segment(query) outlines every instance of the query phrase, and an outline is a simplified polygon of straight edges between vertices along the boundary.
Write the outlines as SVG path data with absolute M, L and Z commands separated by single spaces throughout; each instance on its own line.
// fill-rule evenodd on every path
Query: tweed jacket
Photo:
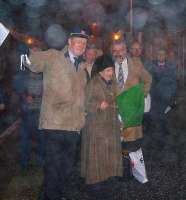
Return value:
M 134 86 L 139 83 L 144 83 L 144 95 L 146 96 L 149 92 L 151 86 L 152 78 L 148 71 L 144 68 L 143 64 L 140 59 L 141 58 L 128 58 L 128 76 L 124 86 L 124 91 Z M 143 137 L 142 126 L 136 126 L 138 127 L 134 127 L 124 128 L 122 133 L 124 140 L 124 141 L 128 142 L 129 141 L 134 141 Z
M 152 78 L 149 72 L 145 69 L 143 64 L 140 59 L 141 58 L 128 58 L 128 75 L 127 79 L 125 83 L 124 90 L 126 90 L 134 86 L 139 83 L 144 83 L 144 94 L 145 96 L 149 93 L 152 81 Z
M 117 110 L 115 102 L 116 92 L 117 83 L 113 81 L 112 85 L 107 85 L 103 80 L 99 74 L 90 80 L 87 86 L 86 91 L 86 96 L 85 105 L 87 113 L 85 127 L 82 132 L 81 153 L 81 176 L 85 178 L 87 184 L 92 184 L 103 181 L 110 177 L 115 176 L 122 176 L 122 157 L 121 153 L 120 132 L 120 125 L 117 116 Z M 103 100 L 109 103 L 109 107 L 104 110 L 100 110 L 100 105 Z
M 61 51 L 50 49 L 46 51 L 31 51 L 29 58 L 32 64 L 27 67 L 32 71 L 38 73 L 43 72 L 43 92 L 41 109 L 40 114 L 39 128 L 42 129 L 65 130 L 72 131 L 79 131 L 84 125 L 85 118 L 84 105 L 84 91 L 86 83 L 86 75 L 84 69 L 81 69 L 81 63 L 77 72 L 75 68 L 71 62 L 69 57 L 64 55 L 66 50 Z

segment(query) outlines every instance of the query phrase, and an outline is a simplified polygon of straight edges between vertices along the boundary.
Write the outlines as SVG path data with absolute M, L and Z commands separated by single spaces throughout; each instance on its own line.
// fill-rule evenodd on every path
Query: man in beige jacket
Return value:
M 29 58 L 31 64 L 26 66 L 32 71 L 37 73 L 42 72 L 43 74 L 43 92 L 41 110 L 40 115 L 39 128 L 43 130 L 46 136 L 46 158 L 44 172 L 44 197 L 41 199 L 53 200 L 64 199 L 63 192 L 65 184 L 69 176 L 71 175 L 77 151 L 77 145 L 80 138 L 79 134 L 84 124 L 85 119 L 84 106 L 84 90 L 86 83 L 86 74 L 80 62 L 82 60 L 82 56 L 85 50 L 88 37 L 85 31 L 78 26 L 70 35 L 68 41 L 68 46 L 60 51 L 52 49 L 45 51 L 31 51 Z
M 124 91 L 134 86 L 139 83 L 144 83 L 144 95 L 146 96 L 149 92 L 152 80 L 151 76 L 145 69 L 140 59 L 141 58 L 131 58 L 127 56 L 127 48 L 125 42 L 121 40 L 117 40 L 119 41 L 113 41 L 112 45 L 111 46 L 111 52 L 113 57 L 115 61 L 115 72 L 116 78 L 118 82 L 120 92 Z M 124 125 L 122 135 L 125 143 L 130 144 L 128 145 L 137 148 L 134 144 L 138 143 L 143 137 L 142 126 L 133 127 L 125 128 L 125 123 Z M 132 148 L 133 149 L 129 149 L 129 151 L 134 149 Z

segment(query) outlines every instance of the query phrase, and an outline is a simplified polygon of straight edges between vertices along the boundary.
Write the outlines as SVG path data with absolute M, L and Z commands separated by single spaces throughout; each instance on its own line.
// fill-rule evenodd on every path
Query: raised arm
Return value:
M 42 51 L 40 50 L 35 50 L 31 49 L 30 52 L 29 59 L 30 63 L 24 63 L 26 66 L 27 67 L 33 72 L 39 73 L 44 71 L 45 67 L 50 66 L 52 61 L 51 54 L 53 50 Z

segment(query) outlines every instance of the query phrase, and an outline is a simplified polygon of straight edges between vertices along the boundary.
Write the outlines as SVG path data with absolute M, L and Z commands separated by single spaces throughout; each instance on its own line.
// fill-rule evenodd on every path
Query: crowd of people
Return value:
M 19 132 L 20 144 L 20 164 L 22 169 L 28 169 L 31 154 L 32 134 L 34 133 L 37 139 L 37 150 L 38 166 L 43 167 L 44 176 L 42 188 L 42 192 L 38 198 L 42 200 L 56 200 L 65 199 L 64 190 L 67 180 L 73 172 L 73 170 L 79 158 L 81 163 L 80 176 L 85 183 L 87 192 L 96 199 L 107 199 L 108 191 L 104 189 L 105 183 L 109 178 L 116 177 L 123 177 L 127 171 L 123 170 L 124 167 L 123 156 L 127 157 L 129 153 L 137 150 L 142 147 L 143 137 L 143 123 L 127 127 L 125 125 L 125 121 L 121 119 L 116 100 L 117 96 L 125 92 L 139 84 L 143 84 L 143 96 L 151 95 L 151 109 L 145 119 L 149 123 L 160 124 L 158 131 L 162 132 L 162 137 L 169 133 L 166 123 L 166 118 L 167 108 L 175 104 L 176 90 L 176 67 L 174 63 L 169 62 L 166 58 L 166 49 L 160 48 L 157 52 L 157 59 L 152 62 L 142 62 L 141 58 L 143 49 L 141 43 L 135 40 L 128 47 L 125 40 L 121 39 L 112 42 L 108 51 L 100 53 L 96 44 L 90 42 L 88 33 L 81 27 L 75 27 L 71 32 L 68 39 L 67 44 L 62 50 L 49 49 L 44 51 L 37 48 L 29 48 L 28 59 L 25 59 L 23 63 L 26 67 L 25 71 L 19 72 L 13 80 L 14 89 L 19 97 L 19 108 L 20 116 L 22 120 Z M 4 110 L 3 95 L 0 90 L 0 111 Z

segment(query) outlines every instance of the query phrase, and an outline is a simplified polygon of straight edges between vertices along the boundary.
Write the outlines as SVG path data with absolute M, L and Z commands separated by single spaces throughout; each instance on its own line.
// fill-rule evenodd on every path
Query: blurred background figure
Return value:
M 98 49 L 94 43 L 89 43 L 87 46 L 85 53 L 85 61 L 86 59 L 85 65 L 85 69 L 87 76 L 87 80 L 89 81 L 95 72 L 95 68 L 94 70 L 93 67 L 96 57 L 97 57 Z
M 4 93 L 3 89 L 0 87 L 0 112 L 4 111 L 5 110 L 5 106 Z
M 143 48 L 141 43 L 136 40 L 135 40 L 131 43 L 130 50 L 130 55 L 133 60 L 137 60 L 139 62 L 145 67 L 144 64 L 145 58 L 144 60 L 143 53 Z M 145 134 L 145 135 L 149 133 L 151 128 L 150 125 L 151 127 L 151 120 L 149 114 L 149 112 L 145 112 L 147 113 L 144 113 L 143 124 L 143 130 Z M 147 64 L 147 71 L 149 68 L 149 63 L 145 63 Z
M 31 73 L 33 72 L 26 70 L 24 71 L 20 71 L 15 78 L 14 82 L 15 88 L 20 98 L 20 115 L 22 120 L 19 134 L 20 142 L 20 164 L 22 169 L 27 169 L 29 165 L 31 158 L 33 138 L 33 135 L 36 141 L 36 154 L 37 166 L 42 167 L 44 163 L 44 135 L 42 134 L 42 130 L 38 130 L 39 116 L 40 108 L 41 104 L 42 86 L 42 74 Z
M 132 58 L 141 58 L 142 54 L 142 48 L 141 44 L 137 41 L 133 41 L 130 48 L 130 54 Z
M 3 116 L 5 109 L 5 105 L 4 92 L 2 87 L 0 87 L 0 130 L 3 129 L 3 120 L 4 116 Z
M 167 128 L 166 115 L 169 110 L 173 107 L 175 103 L 176 91 L 177 87 L 176 74 L 176 66 L 174 62 L 169 62 L 167 59 L 166 49 L 161 49 L 157 51 L 156 60 L 152 61 L 151 72 L 153 79 L 151 92 L 152 100 L 152 104 L 151 115 L 153 122 L 154 124 L 154 122 L 158 124 L 158 132 L 162 134 L 169 134 L 169 132 Z
M 14 89 L 12 88 L 10 84 L 6 85 L 2 83 L 1 85 L 0 83 L 0 130 L 2 134 L 9 126 L 11 126 L 13 122 L 14 122 L 18 119 L 19 115 L 18 109 L 19 107 L 19 97 L 16 93 Z

